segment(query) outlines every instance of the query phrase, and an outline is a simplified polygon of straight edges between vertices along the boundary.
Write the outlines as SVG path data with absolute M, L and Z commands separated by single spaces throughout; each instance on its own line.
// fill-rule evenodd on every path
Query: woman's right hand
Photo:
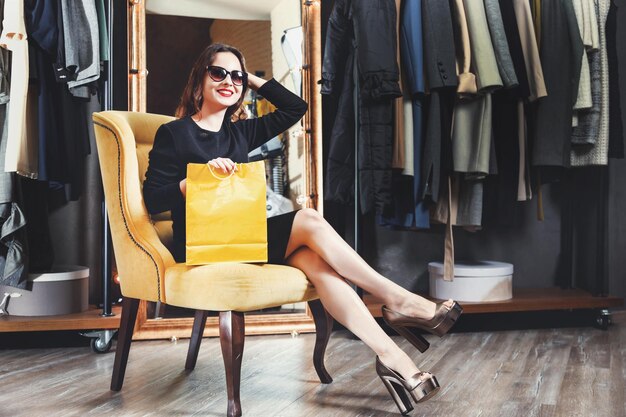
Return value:
M 207 164 L 215 168 L 222 170 L 224 174 L 229 174 L 234 171 L 237 171 L 237 166 L 235 162 L 228 158 L 216 158 L 209 161 Z

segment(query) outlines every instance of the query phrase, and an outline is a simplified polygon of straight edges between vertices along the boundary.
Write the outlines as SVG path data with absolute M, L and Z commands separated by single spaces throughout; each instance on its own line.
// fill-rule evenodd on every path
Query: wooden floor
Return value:
M 626 416 L 625 400 L 626 374 L 626 313 L 617 313 L 608 332 L 589 327 L 449 334 L 441 340 L 430 336 L 431 349 L 421 356 L 399 337 L 394 337 L 422 368 L 434 372 L 443 386 L 438 397 L 416 407 L 411 416 L 480 417 L 544 416 L 549 417 L 611 417 Z M 88 347 L 0 350 L 0 416 L 224 416 L 226 408 L 222 362 L 218 340 L 211 338 L 203 341 L 196 370 L 189 373 L 183 370 L 188 340 L 133 342 L 124 387 L 119 394 L 108 390 L 114 354 L 93 354 Z M 310 362 L 315 335 L 247 337 L 244 355 L 241 394 L 244 416 L 260 417 L 269 416 L 391 416 L 399 414 L 375 372 L 373 354 L 360 342 L 351 338 L 346 332 L 334 332 L 327 353 L 326 365 L 334 380 L 333 384 L 321 385 Z

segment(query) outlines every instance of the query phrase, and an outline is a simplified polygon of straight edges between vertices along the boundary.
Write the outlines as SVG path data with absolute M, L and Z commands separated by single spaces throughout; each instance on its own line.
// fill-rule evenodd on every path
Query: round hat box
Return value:
M 82 312 L 88 309 L 89 268 L 82 266 L 69 265 L 65 266 L 53 266 L 51 270 L 45 273 L 29 274 L 26 289 L 20 289 L 0 285 L 0 301 L 5 293 L 10 293 L 5 310 L 9 315 L 20 316 L 36 316 L 69 314 Z
M 439 299 L 450 299 L 467 302 L 483 302 L 502 301 L 512 298 L 512 287 L 513 265 L 508 263 L 489 261 L 472 261 L 468 262 L 459 262 L 454 264 L 454 278 L 451 282 L 443 280 L 443 262 L 432 262 L 428 264 L 430 288 L 430 296 Z

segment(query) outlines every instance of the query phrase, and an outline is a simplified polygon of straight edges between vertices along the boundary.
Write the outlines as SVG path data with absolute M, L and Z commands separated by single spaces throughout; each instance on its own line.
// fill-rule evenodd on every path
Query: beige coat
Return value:
M 36 128 L 29 132 L 27 128 L 27 101 L 29 70 L 28 46 L 24 15 L 24 0 L 11 0 L 5 2 L 3 28 L 0 38 L 0 46 L 12 52 L 10 95 L 10 100 L 8 104 L 8 137 L 6 147 L 6 157 L 4 163 L 4 172 L 16 172 L 21 175 L 36 179 L 38 163 L 37 156 Z
M 514 9 L 521 41 L 526 69 L 530 91 L 529 101 L 533 101 L 539 98 L 547 96 L 548 92 L 546 90 L 542 67 L 540 61 L 538 43 L 535 31 L 533 18 L 528 0 L 513 0 Z
M 467 21 L 465 14 L 465 8 L 463 4 L 463 0 L 453 0 L 453 6 L 454 22 L 458 30 L 455 33 L 455 37 L 457 72 L 459 80 L 457 91 L 460 95 L 472 95 L 477 93 L 476 76 L 471 71 L 471 55 L 470 36 Z

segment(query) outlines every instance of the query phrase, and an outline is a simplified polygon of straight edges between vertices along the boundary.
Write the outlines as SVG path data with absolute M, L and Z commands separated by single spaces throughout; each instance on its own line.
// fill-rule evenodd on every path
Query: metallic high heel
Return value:
M 415 346 L 419 351 L 423 353 L 429 348 L 429 344 L 425 338 L 419 334 L 411 331 L 409 328 L 416 328 L 424 330 L 441 337 L 447 333 L 461 315 L 463 310 L 461 306 L 455 301 L 450 309 L 442 302 L 437 304 L 436 312 L 432 319 L 427 320 L 416 317 L 407 316 L 403 314 L 389 309 L 385 306 L 382 307 L 382 315 L 384 320 L 389 326 Z
M 389 392 L 401 413 L 405 415 L 413 410 L 413 406 L 409 398 L 409 394 L 415 403 L 424 402 L 436 394 L 440 387 L 436 377 L 428 372 L 421 372 L 417 373 L 407 381 L 396 372 L 382 363 L 377 355 L 376 360 L 376 372 Z

